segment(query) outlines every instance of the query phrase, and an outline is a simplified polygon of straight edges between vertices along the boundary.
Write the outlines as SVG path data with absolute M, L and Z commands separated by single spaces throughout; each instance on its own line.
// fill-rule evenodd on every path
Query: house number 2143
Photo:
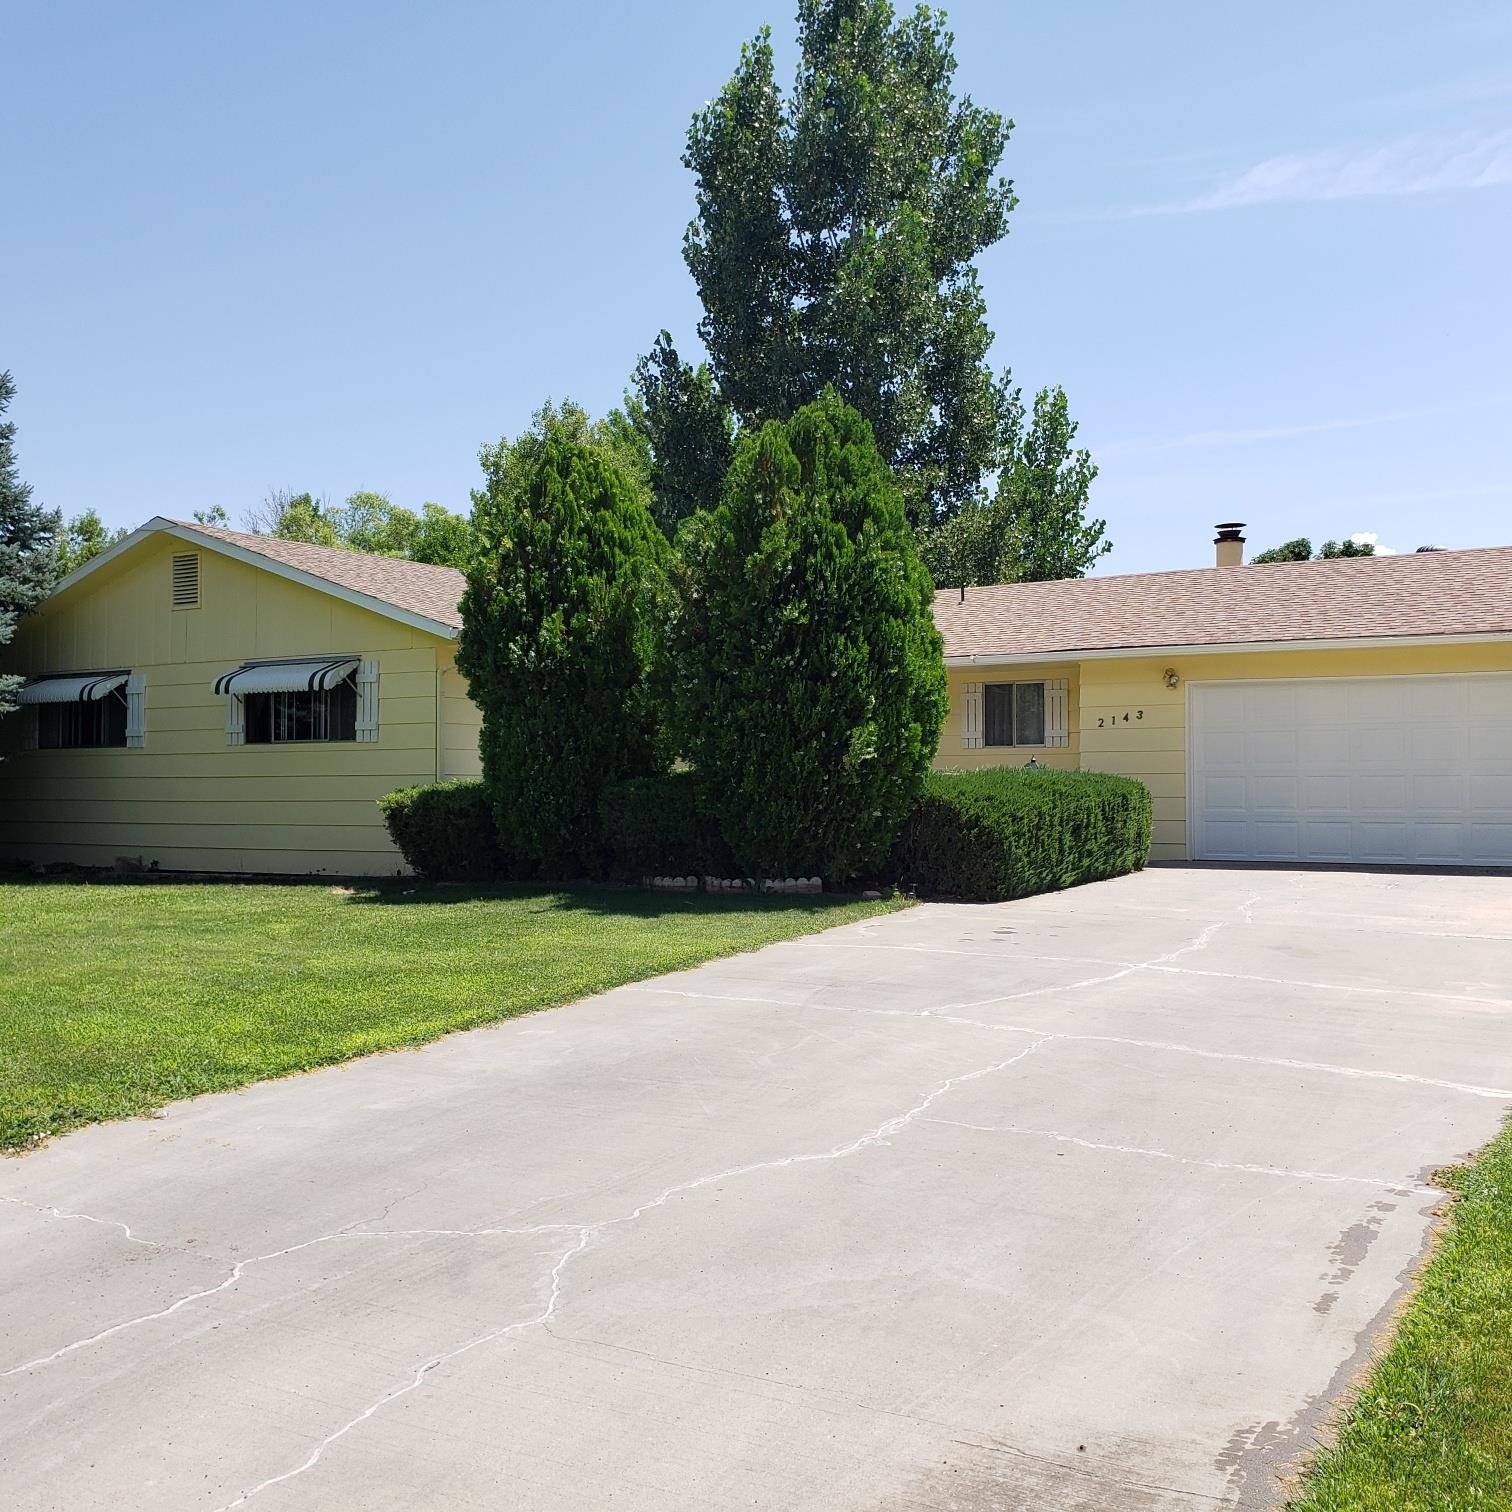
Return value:
M 1098 717 L 1097 722 L 1098 728 L 1105 728 L 1121 723 L 1137 722 L 1143 719 L 1144 711 L 1141 709 L 1115 714 Z

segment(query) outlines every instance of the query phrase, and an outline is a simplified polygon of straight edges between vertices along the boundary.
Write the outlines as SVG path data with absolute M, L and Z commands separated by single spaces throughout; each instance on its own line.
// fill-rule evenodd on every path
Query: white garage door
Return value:
M 1464 676 L 1260 681 L 1190 685 L 1189 801 L 1193 858 L 1220 860 L 1326 861 L 1512 866 L 1512 674 Z

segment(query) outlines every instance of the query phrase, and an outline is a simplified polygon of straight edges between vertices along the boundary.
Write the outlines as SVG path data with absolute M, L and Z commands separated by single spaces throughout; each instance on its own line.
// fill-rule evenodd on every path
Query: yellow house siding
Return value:
M 1031 758 L 1046 766 L 1073 771 L 1079 765 L 1080 731 L 1078 712 L 1078 670 L 1075 664 L 1047 663 L 1017 667 L 948 668 L 950 704 L 934 762 L 936 770 L 971 770 L 1001 766 L 1025 766 Z M 1069 742 L 1065 747 L 1022 746 L 965 748 L 962 743 L 964 709 L 963 686 L 972 683 L 1035 681 L 1062 679 L 1068 680 Z
M 105 864 L 124 854 L 167 869 L 391 874 L 405 869 L 383 826 L 375 801 L 393 788 L 433 780 L 438 772 L 437 655 L 450 664 L 452 643 L 209 550 L 201 550 L 201 608 L 172 609 L 169 594 L 170 557 L 189 549 L 181 540 L 153 539 L 93 574 L 24 622 L 6 656 L 7 667 L 29 674 L 126 666 L 145 677 L 145 745 L 140 749 L 17 751 L 22 715 L 0 720 L 0 739 L 9 749 L 0 773 L 0 854 L 29 860 Z M 213 678 L 246 659 L 348 653 L 379 662 L 379 734 L 376 742 L 227 746 L 225 731 L 227 700 L 210 693 Z
M 1215 652 L 1145 658 L 1088 659 L 1081 664 L 1082 764 L 1089 769 L 1111 771 L 1141 778 L 1152 790 L 1155 818 L 1151 855 L 1154 860 L 1187 860 L 1187 686 L 1197 682 L 1296 678 L 1443 675 L 1512 670 L 1512 640 L 1463 645 L 1429 645 L 1341 650 L 1295 649 L 1240 653 Z M 1182 682 L 1174 692 L 1164 688 L 1162 675 L 1168 667 L 1176 670 Z M 1144 709 L 1144 720 L 1123 721 L 1123 714 Z
M 481 712 L 468 695 L 466 679 L 456 669 L 453 655 L 449 648 L 442 648 L 438 653 L 439 674 L 441 690 L 441 775 L 445 778 L 468 778 L 481 776 L 480 744 Z
M 1151 859 L 1183 859 L 1185 853 L 1186 751 L 1185 695 L 1180 689 L 1168 690 L 1162 679 L 1168 660 L 1083 661 L 1080 680 L 1083 724 L 1082 767 L 1135 777 L 1146 783 L 1152 793 L 1154 816 Z

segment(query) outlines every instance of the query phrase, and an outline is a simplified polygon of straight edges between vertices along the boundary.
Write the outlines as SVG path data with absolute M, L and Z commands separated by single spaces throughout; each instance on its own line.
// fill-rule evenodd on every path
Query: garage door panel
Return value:
M 1352 726 L 1349 732 L 1349 763 L 1351 767 L 1400 768 L 1407 758 L 1408 744 L 1406 732 L 1399 726 L 1387 723 L 1381 723 L 1370 727 Z
M 1204 779 L 1202 803 L 1206 810 L 1216 815 L 1228 811 L 1241 817 L 1246 808 L 1248 783 L 1243 776 L 1223 777 L 1210 776 Z
M 1485 721 L 1472 723 L 1465 733 L 1465 742 L 1468 759 L 1477 766 L 1506 768 L 1512 761 L 1512 721 L 1505 723 Z
M 1346 773 L 1314 774 L 1301 777 L 1299 784 L 1302 805 L 1305 812 L 1312 814 L 1327 812 L 1347 813 L 1349 806 L 1350 779 Z
M 1257 848 L 1258 859 L 1283 860 L 1299 859 L 1302 854 L 1301 841 L 1301 823 L 1297 820 L 1279 820 L 1259 818 L 1253 820 L 1251 826 Z
M 1318 724 L 1299 730 L 1298 747 L 1299 762 L 1305 769 L 1334 768 L 1345 770 L 1349 766 L 1351 749 L 1350 730 L 1344 725 L 1329 726 Z
M 1257 774 L 1249 782 L 1249 805 L 1259 812 L 1274 811 L 1278 810 L 1291 815 L 1299 810 L 1299 787 L 1297 779 L 1291 776 Z
M 1478 864 L 1489 865 L 1506 864 L 1506 857 L 1512 854 L 1512 822 L 1497 823 L 1472 823 L 1469 827 L 1467 846 L 1469 858 Z
M 1354 825 L 1349 819 L 1307 820 L 1303 832 L 1303 854 L 1318 860 L 1346 861 L 1351 859 L 1354 844 Z
M 1299 753 L 1297 735 L 1294 730 L 1263 729 L 1251 732 L 1248 737 L 1246 753 L 1249 763 L 1256 767 L 1293 767 L 1297 765 Z
M 1387 863 L 1400 862 L 1407 855 L 1409 846 L 1408 825 L 1405 821 L 1391 822 L 1358 821 L 1351 826 L 1351 836 L 1345 855 L 1329 859 L 1355 860 L 1364 862 Z
M 1464 780 L 1467 810 L 1476 817 L 1489 821 L 1512 820 L 1512 798 L 1504 763 L 1503 770 L 1496 772 L 1481 771 L 1468 773 Z
M 1363 814 L 1378 814 L 1382 812 L 1400 815 L 1410 811 L 1408 799 L 1408 785 L 1405 774 L 1398 772 L 1367 772 L 1354 775 L 1350 780 L 1350 806 L 1355 812 Z
M 1512 865 L 1512 674 L 1192 684 L 1190 714 L 1192 820 L 1191 853 L 1199 858 Z
M 1412 715 L 1406 706 L 1407 692 L 1402 683 L 1394 679 L 1364 680 L 1346 680 L 1345 686 L 1341 688 L 1343 706 L 1350 724 L 1400 724 Z
M 1428 821 L 1415 821 L 1408 826 L 1409 859 L 1425 864 L 1461 864 L 1469 858 L 1465 855 L 1466 827 L 1463 823 L 1443 823 Z

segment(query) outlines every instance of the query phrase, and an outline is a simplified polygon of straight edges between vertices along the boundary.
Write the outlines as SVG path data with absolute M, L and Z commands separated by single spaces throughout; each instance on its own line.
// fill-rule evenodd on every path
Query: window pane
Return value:
M 328 738 L 335 741 L 355 741 L 356 701 L 356 685 L 349 679 L 344 681 L 329 693 L 329 729 Z
M 988 746 L 1011 746 L 1014 742 L 1013 684 L 987 684 L 984 688 L 984 744 Z
M 124 697 L 113 693 L 102 699 L 43 705 L 38 711 L 38 746 L 44 749 L 99 748 L 126 745 L 126 707 Z
M 1045 685 L 1041 682 L 1014 684 L 1014 722 L 1017 745 L 1043 745 L 1045 737 Z
M 272 737 L 272 724 L 271 695 L 263 693 L 254 693 L 243 696 L 244 742 L 250 744 L 270 743 Z
M 355 741 L 356 686 L 349 680 L 329 691 L 296 691 L 246 695 L 244 699 L 244 740 L 250 744 Z

